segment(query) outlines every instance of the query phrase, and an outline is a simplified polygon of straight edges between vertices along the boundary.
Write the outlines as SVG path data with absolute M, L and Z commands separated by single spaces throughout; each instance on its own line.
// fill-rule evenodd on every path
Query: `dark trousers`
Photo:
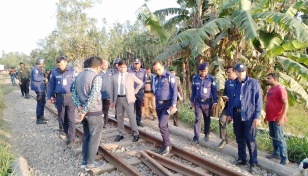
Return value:
M 137 123 L 141 122 L 142 112 L 142 106 L 144 94 L 144 92 L 145 91 L 141 90 L 136 94 L 135 107 L 136 119 Z
M 195 117 L 194 132 L 194 136 L 193 140 L 195 141 L 199 140 L 199 135 L 201 131 L 201 130 L 202 116 L 204 120 L 204 133 L 205 135 L 209 135 L 210 133 L 210 126 L 211 120 L 210 116 L 212 107 L 212 103 L 211 101 L 201 102 L 196 101 L 195 104 Z
M 238 145 L 238 159 L 246 161 L 246 145 L 248 148 L 250 158 L 249 162 L 252 164 L 253 163 L 257 164 L 258 163 L 257 156 L 257 147 L 255 139 L 257 132 L 257 128 L 253 127 L 252 125 L 253 119 L 246 121 L 242 121 L 241 116 L 241 112 L 233 111 L 233 125 L 237 143 Z
M 108 114 L 110 106 L 110 99 L 102 99 L 102 109 L 104 116 L 104 122 L 106 123 L 108 118 Z
M 167 110 L 170 108 L 172 103 L 171 102 L 167 103 L 159 104 L 156 100 L 156 111 L 158 118 L 159 122 L 158 126 L 159 126 L 160 131 L 163 141 L 163 145 L 166 146 L 170 146 L 171 144 L 169 136 L 168 122 L 169 120 L 170 114 L 168 114 Z
M 103 127 L 104 124 L 102 116 L 84 116 L 86 117 L 82 120 L 84 135 L 83 134 L 82 150 L 82 154 L 83 158 L 82 165 L 90 165 L 94 164 L 96 154 L 97 154 L 98 147 L 100 143 L 100 140 Z
M 74 142 L 75 138 L 75 108 L 73 102 L 73 100 L 71 96 L 67 96 L 63 97 L 61 95 L 57 95 L 56 98 L 56 106 L 58 113 L 58 118 L 59 126 L 62 126 L 65 133 L 68 134 L 69 137 L 71 142 Z
M 22 85 L 20 85 L 20 89 L 23 97 L 25 94 L 25 93 L 22 87 Z
M 27 79 L 21 78 L 22 83 L 21 88 L 23 93 L 24 92 L 26 95 L 29 94 L 29 85 L 30 81 L 27 77 Z
M 273 121 L 268 123 L 269 125 L 269 135 L 271 136 L 274 150 L 273 153 L 274 155 L 279 156 L 281 157 L 281 161 L 286 161 L 288 156 L 287 155 L 287 148 L 286 141 L 285 141 L 283 129 L 284 129 L 284 125 L 278 126 L 277 122 Z
M 42 119 L 44 116 L 44 107 L 46 103 L 46 98 L 45 100 L 46 95 L 45 92 L 36 92 L 37 96 L 37 102 L 36 111 L 36 115 L 37 119 Z
M 225 106 L 219 118 L 219 126 L 220 134 L 220 138 L 223 140 L 227 139 L 227 124 L 228 122 L 226 121 L 227 117 L 227 106 Z

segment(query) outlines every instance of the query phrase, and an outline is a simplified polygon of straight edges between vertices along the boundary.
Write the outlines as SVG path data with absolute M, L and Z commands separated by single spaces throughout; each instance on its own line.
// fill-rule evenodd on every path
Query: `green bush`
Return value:
M 308 144 L 307 135 L 304 137 L 300 137 L 297 135 L 293 136 L 286 136 L 286 144 L 287 142 L 289 160 L 298 163 L 302 161 L 303 159 L 308 157 Z M 266 151 L 271 153 L 273 150 L 272 143 L 272 139 L 271 139 L 267 130 L 258 130 L 257 139 L 256 137 L 258 148 L 261 150 Z M 180 119 L 184 122 L 188 123 L 189 125 L 193 126 L 194 124 L 195 119 L 194 110 L 188 108 L 190 107 L 186 105 L 182 105 L 181 104 L 179 113 L 180 115 Z M 218 121 L 216 121 L 212 119 L 211 126 L 211 132 L 215 133 L 219 135 L 219 126 Z M 227 129 L 227 134 L 229 138 L 235 138 L 235 136 L 233 132 L 233 126 L 234 125 L 230 124 Z M 203 124 L 204 122 L 202 120 L 202 130 L 203 128 Z M 301 134 L 300 131 L 299 134 Z
M 10 150 L 8 143 L 7 145 L 7 140 L 5 136 L 0 133 L 0 175 L 2 176 L 6 176 L 11 174 L 10 166 L 14 159 L 14 156 Z M 4 88 L 7 90 L 3 90 L 4 87 L 8 85 L 0 85 L 0 132 L 2 131 L 6 131 L 5 126 L 5 122 L 3 119 L 3 115 L 2 113 L 5 107 L 4 100 L 3 95 L 8 92 L 9 88 Z

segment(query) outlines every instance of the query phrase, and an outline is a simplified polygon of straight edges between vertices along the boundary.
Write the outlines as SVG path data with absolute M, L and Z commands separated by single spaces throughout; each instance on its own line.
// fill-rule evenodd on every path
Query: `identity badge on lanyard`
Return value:
M 205 86 L 203 89 L 203 93 L 206 94 L 207 92 L 207 88 Z
M 67 79 L 65 79 L 67 78 L 63 79 L 63 84 L 64 86 L 67 85 Z

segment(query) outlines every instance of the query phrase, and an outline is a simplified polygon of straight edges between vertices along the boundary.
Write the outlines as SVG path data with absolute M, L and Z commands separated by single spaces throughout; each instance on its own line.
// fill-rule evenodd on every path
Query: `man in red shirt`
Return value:
M 273 146 L 274 150 L 272 154 L 267 156 L 267 158 L 272 159 L 281 159 L 280 164 L 285 165 L 288 163 L 287 148 L 283 130 L 284 128 L 284 124 L 287 120 L 288 100 L 286 88 L 280 84 L 278 79 L 278 75 L 274 73 L 269 73 L 267 76 L 267 84 L 271 86 L 267 93 L 266 112 L 266 117 L 264 120 L 265 125 L 268 121 L 269 129 L 269 133 L 272 139 Z

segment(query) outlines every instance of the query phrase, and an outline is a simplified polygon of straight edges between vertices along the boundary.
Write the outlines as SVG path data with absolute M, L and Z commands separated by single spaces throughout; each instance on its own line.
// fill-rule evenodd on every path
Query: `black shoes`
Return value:
M 220 144 L 219 144 L 217 148 L 221 149 L 222 148 L 227 144 L 228 144 L 228 140 L 227 139 L 223 139 Z
M 265 156 L 269 159 L 280 159 L 280 156 L 273 154 Z
M 209 135 L 205 135 L 204 138 L 205 141 L 209 141 Z
M 142 127 L 144 127 L 144 123 L 143 125 L 142 122 L 137 122 L 137 126 Z
M 166 146 L 164 146 L 160 147 L 157 151 L 156 149 L 156 153 L 160 154 L 165 150 Z
M 139 139 L 139 135 L 135 135 L 133 138 L 133 142 L 137 142 Z
M 27 94 L 23 97 L 26 99 L 30 99 L 32 97 L 28 94 Z
M 165 150 L 164 149 L 161 153 L 162 156 L 165 156 L 169 154 L 170 152 L 170 148 L 171 147 L 167 146 L 166 145 Z
M 232 163 L 235 165 L 245 165 L 246 163 L 246 161 L 245 160 L 241 160 L 239 159 L 234 162 Z
M 249 168 L 249 172 L 252 174 L 256 173 L 256 166 L 258 166 L 254 163 L 251 163 Z
M 43 119 L 37 119 L 36 122 L 36 124 L 46 124 L 48 122 Z
M 173 125 L 177 127 L 179 126 L 178 123 L 174 123 Z
M 124 139 L 124 136 L 117 135 L 117 136 L 114 141 L 117 142 L 118 142 L 123 139 Z
M 168 146 L 163 146 L 157 150 L 156 153 L 161 154 L 163 156 L 165 156 L 169 154 L 170 152 L 170 147 Z

